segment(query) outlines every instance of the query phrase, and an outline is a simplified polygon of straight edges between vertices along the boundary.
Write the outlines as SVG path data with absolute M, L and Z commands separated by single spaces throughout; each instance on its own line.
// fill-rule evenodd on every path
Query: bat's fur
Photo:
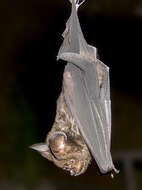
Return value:
M 69 171 L 71 175 L 79 175 L 85 172 L 88 166 L 92 159 L 88 148 L 81 134 L 80 133 L 74 118 L 70 117 L 68 113 L 67 106 L 65 101 L 63 89 L 57 101 L 57 108 L 55 121 L 53 126 L 47 137 L 46 142 L 49 148 L 49 155 L 48 159 L 54 162 L 55 165 Z M 64 72 L 64 86 L 66 85 L 69 87 L 70 84 L 70 93 L 72 88 L 71 84 L 72 84 L 70 73 L 66 72 Z M 97 66 L 97 70 L 99 83 L 101 86 L 103 75 L 103 74 L 100 66 L 98 62 L 96 65 Z M 71 98 L 72 94 L 70 97 Z
M 67 109 L 63 94 L 62 91 L 57 102 L 57 111 L 55 121 L 53 126 L 46 139 L 46 142 L 49 148 L 48 153 L 49 151 L 48 157 L 45 158 L 47 158 L 52 161 L 53 161 L 55 165 L 69 171 L 71 175 L 79 175 L 85 172 L 91 160 L 91 156 L 87 146 L 83 138 L 80 134 L 77 126 L 73 118 L 70 118 L 67 112 Z
M 51 130 L 48 134 L 47 139 L 46 137 L 46 142 L 49 148 L 48 153 L 49 153 L 47 158 L 52 161 L 53 161 L 55 165 L 69 171 L 71 175 L 79 175 L 85 172 L 88 166 L 92 159 L 88 148 L 81 134 L 80 133 L 74 118 L 70 117 L 68 113 L 67 106 L 65 101 L 63 89 L 57 101 L 57 108 L 55 121 Z M 72 88 L 71 84 L 72 84 L 70 73 L 66 72 L 64 72 L 64 85 L 70 85 L 70 92 Z M 97 68 L 99 83 L 101 85 L 103 76 L 101 68 L 98 62 L 97 64 Z
M 70 171 L 70 174 L 76 176 L 81 174 L 85 172 L 88 166 L 92 159 L 91 155 L 82 135 L 81 135 L 78 127 L 76 123 L 75 119 L 70 116 L 69 115 L 64 95 L 64 91 L 63 89 L 57 101 L 57 107 L 55 121 L 50 131 L 47 136 L 46 141 L 43 145 L 43 143 L 36 144 L 31 147 L 32 148 L 39 151 L 41 154 L 43 156 L 54 163 L 57 166 L 65 170 Z M 68 72 L 64 72 L 64 76 L 63 85 L 64 87 L 68 87 L 70 89 L 68 93 L 70 92 L 70 98 L 72 101 L 72 92 L 73 84 L 71 76 L 72 75 Z M 101 86 L 103 75 L 103 73 L 100 66 L 99 62 L 95 65 L 97 66 L 97 70 L 99 83 Z M 45 144 L 48 148 L 44 151 L 41 147 Z

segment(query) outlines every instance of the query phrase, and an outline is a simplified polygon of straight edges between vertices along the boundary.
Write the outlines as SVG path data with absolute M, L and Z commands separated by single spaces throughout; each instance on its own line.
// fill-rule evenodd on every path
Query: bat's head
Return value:
M 90 154 L 87 153 L 89 152 L 85 152 L 83 148 L 80 144 L 80 140 L 82 139 L 77 138 L 73 138 L 69 136 L 65 133 L 60 131 L 56 131 L 58 132 L 53 133 L 49 140 L 48 145 L 45 143 L 41 143 L 32 145 L 31 148 L 38 151 L 41 155 L 49 160 L 54 162 L 55 165 L 65 170 L 70 172 L 70 174 L 76 176 L 81 174 L 85 172 L 91 159 Z
M 54 158 L 53 161 L 58 167 L 62 167 L 61 168 L 70 172 L 70 174 L 76 176 L 81 174 L 85 172 L 89 163 L 90 160 L 88 159 L 87 161 L 87 156 L 90 156 L 86 154 L 88 153 L 87 151 L 85 155 L 84 147 L 80 145 L 82 140 L 83 139 L 71 136 L 67 133 L 59 131 L 58 131 L 53 134 L 53 135 L 49 140 L 49 144 L 51 152 L 52 153 Z

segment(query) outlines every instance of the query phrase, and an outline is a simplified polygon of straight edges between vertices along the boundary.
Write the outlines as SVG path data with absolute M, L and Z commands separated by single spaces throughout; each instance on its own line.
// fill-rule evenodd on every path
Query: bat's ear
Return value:
M 49 149 L 48 145 L 45 143 L 37 143 L 39 144 L 34 144 L 28 148 L 30 148 L 33 149 L 39 152 L 42 156 L 51 161 L 52 161 L 52 156 Z
M 34 144 L 28 148 L 30 148 L 36 150 L 39 152 L 45 152 L 49 150 L 48 145 L 45 143 L 37 143 L 39 144 Z
M 65 148 L 65 145 L 67 140 L 67 136 L 64 132 L 58 131 L 56 131 L 50 139 L 49 141 L 50 147 L 53 153 L 63 153 Z

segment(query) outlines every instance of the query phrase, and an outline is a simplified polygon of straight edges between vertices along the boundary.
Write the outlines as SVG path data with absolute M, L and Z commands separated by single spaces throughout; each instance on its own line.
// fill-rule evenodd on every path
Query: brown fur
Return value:
M 48 155 L 48 159 L 54 162 L 55 165 L 70 172 L 71 175 L 79 175 L 85 172 L 92 158 L 88 148 L 82 136 L 74 119 L 70 117 L 68 113 L 67 106 L 64 99 L 64 95 L 63 91 L 62 91 L 58 99 L 57 104 L 57 108 L 55 121 L 53 126 L 46 139 L 46 142 L 49 148 Z M 73 106 L 73 99 L 72 101 L 73 94 L 72 90 L 73 88 L 73 84 L 72 80 L 71 73 L 67 72 L 64 72 L 64 76 L 63 85 L 64 87 L 69 89 L 68 91 L 71 102 Z M 98 76 L 99 84 L 101 86 L 103 78 L 103 72 L 100 64 L 97 62 L 96 64 Z
M 67 112 L 66 106 L 62 92 L 57 102 L 57 111 L 56 115 L 55 122 L 51 130 L 48 134 L 46 139 L 46 143 L 47 143 L 49 148 L 49 152 L 48 159 L 54 162 L 55 165 L 62 168 L 63 169 L 70 171 L 71 175 L 80 175 L 80 174 L 85 172 L 91 160 L 91 156 L 87 146 L 82 136 L 77 132 L 79 131 L 75 122 L 72 117 L 70 118 Z
M 46 141 L 45 143 L 41 143 L 33 145 L 34 146 L 30 147 L 40 152 L 42 156 L 43 156 L 54 163 L 57 166 L 65 170 L 70 171 L 71 176 L 72 175 L 79 175 L 85 172 L 88 166 L 92 159 L 92 158 L 86 143 L 83 138 L 76 123 L 75 119 L 70 116 L 69 115 L 66 104 L 64 95 L 64 91 L 63 89 L 57 101 L 57 107 L 55 121 L 50 131 L 47 136 Z M 73 85 L 72 76 L 70 72 L 66 71 L 64 72 L 63 83 L 63 88 L 65 88 L 68 93 L 68 94 L 72 108 L 74 107 L 74 103 L 73 98 L 74 95 L 73 90 Z M 102 68 L 99 62 L 97 62 L 96 65 L 98 75 L 99 85 L 101 86 L 103 78 L 103 73 Z

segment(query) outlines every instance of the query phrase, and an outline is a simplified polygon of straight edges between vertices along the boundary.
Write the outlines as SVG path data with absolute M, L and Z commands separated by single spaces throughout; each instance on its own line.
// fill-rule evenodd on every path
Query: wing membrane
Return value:
M 109 77 L 109 71 L 108 67 L 96 58 L 96 48 L 87 44 L 85 40 L 82 32 L 80 26 L 77 14 L 77 5 L 74 0 L 72 0 L 72 12 L 70 17 L 67 23 L 65 32 L 64 33 L 64 40 L 62 44 L 58 54 L 58 58 L 67 61 L 68 63 L 65 69 L 65 73 L 70 73 L 71 78 L 68 81 L 66 77 L 64 77 L 64 94 L 65 98 L 68 108 L 72 115 L 75 119 L 78 125 L 79 129 L 87 144 L 102 173 L 105 173 L 112 170 L 117 171 L 114 166 L 112 160 L 110 151 L 111 129 L 111 115 Z M 103 74 L 103 78 L 100 86 L 97 68 L 98 63 Z

